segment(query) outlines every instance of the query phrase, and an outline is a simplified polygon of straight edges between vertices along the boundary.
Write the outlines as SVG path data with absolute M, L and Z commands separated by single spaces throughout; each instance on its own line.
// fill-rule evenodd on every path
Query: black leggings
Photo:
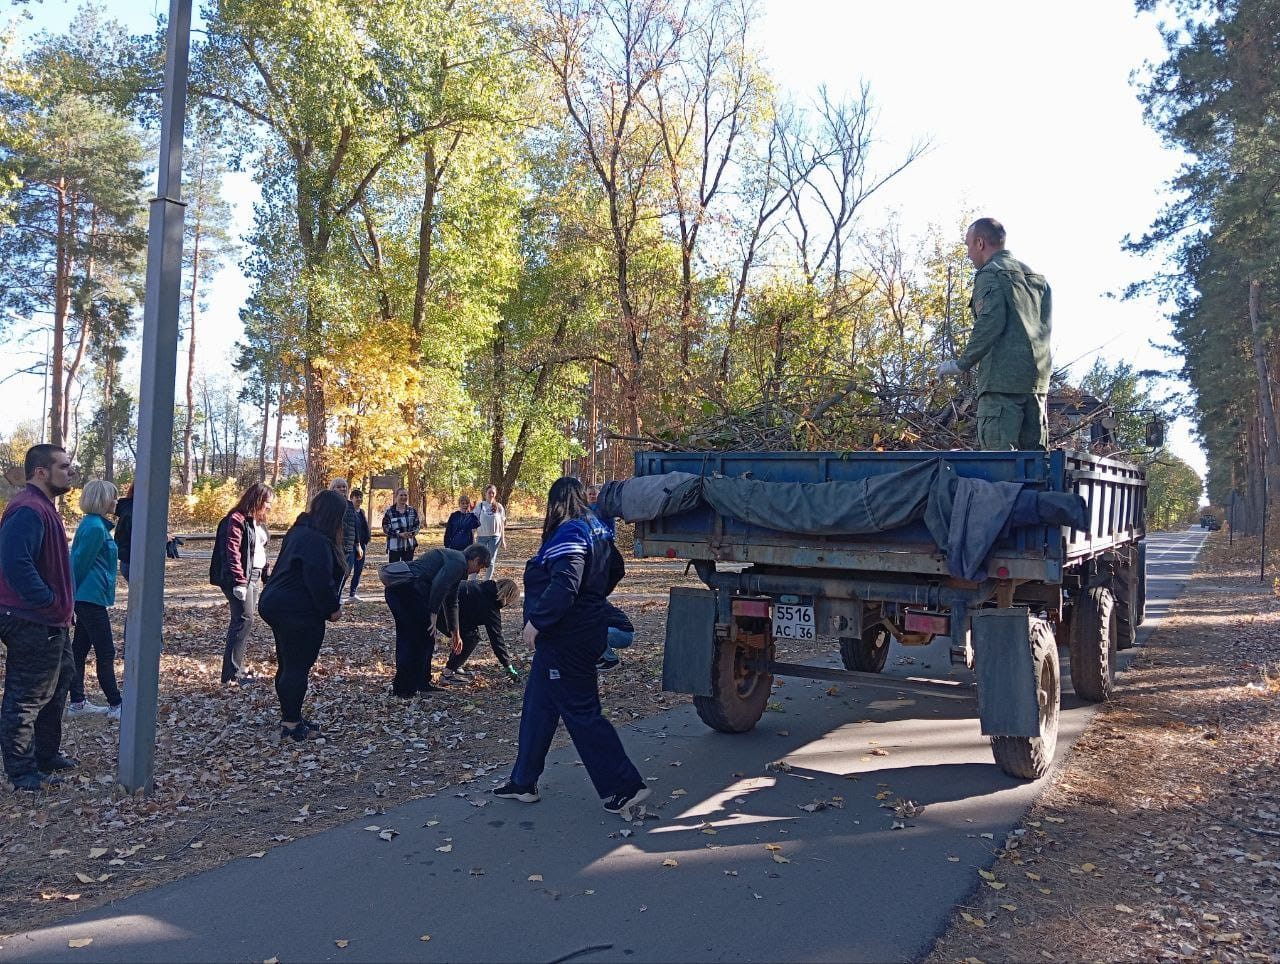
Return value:
M 75 664 L 75 672 L 70 685 L 70 697 L 72 702 L 83 702 L 85 698 L 84 680 L 87 656 L 90 650 L 94 652 L 97 678 L 103 694 L 110 706 L 119 706 L 122 701 L 115 674 L 115 650 L 110 622 L 107 610 L 103 605 L 85 602 L 76 602 L 74 606 L 76 621 L 72 648 Z
M 283 722 L 294 723 L 302 720 L 302 706 L 308 686 L 309 673 L 317 658 L 325 635 L 325 620 L 282 620 L 270 623 L 276 641 L 277 665 L 275 687 L 280 704 Z

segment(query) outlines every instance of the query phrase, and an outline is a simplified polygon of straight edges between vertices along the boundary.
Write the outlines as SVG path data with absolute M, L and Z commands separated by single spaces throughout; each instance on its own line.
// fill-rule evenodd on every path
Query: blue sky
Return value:
M 1124 254 L 1120 240 L 1147 228 L 1162 204 L 1164 187 L 1179 161 L 1143 123 L 1131 74 L 1163 53 L 1154 17 L 1138 17 L 1124 0 L 1079 0 L 1071 5 L 1041 0 L 987 0 L 979 6 L 933 0 L 765 0 L 758 44 L 775 77 L 799 100 L 824 83 L 833 91 L 854 90 L 866 79 L 879 109 L 879 156 L 887 165 L 913 141 L 928 136 L 934 147 L 895 182 L 865 219 L 870 228 L 894 210 L 907 236 L 931 224 L 952 225 L 969 209 L 1004 221 L 1011 252 L 1047 276 L 1054 290 L 1055 365 L 1074 362 L 1073 373 L 1080 376 L 1097 357 L 1162 370 L 1177 364 L 1151 344 L 1169 341 L 1169 328 L 1157 304 L 1148 300 L 1121 302 L 1111 295 L 1159 266 Z M 204 327 L 208 361 L 227 358 L 239 332 L 238 311 L 248 287 L 234 267 L 218 277 Z M 40 392 L 38 376 L 0 384 L 0 430 L 30 416 L 22 403 Z M 134 29 L 145 30 L 168 2 L 110 0 L 105 9 Z M 33 4 L 34 26 L 63 29 L 78 5 L 62 0 Z M 1203 473 L 1204 459 L 1183 419 L 1170 432 L 1173 449 Z M 241 228 L 249 225 L 254 191 L 246 176 L 227 185 Z

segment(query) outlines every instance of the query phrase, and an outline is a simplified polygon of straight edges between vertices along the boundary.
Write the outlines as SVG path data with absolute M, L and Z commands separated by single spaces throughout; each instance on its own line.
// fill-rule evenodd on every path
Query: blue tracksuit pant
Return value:
M 595 672 L 585 676 L 562 676 L 542 648 L 537 647 L 527 679 L 520 724 L 518 756 L 512 773 L 512 781 L 521 786 L 534 786 L 543 772 L 547 755 L 559 722 L 563 721 L 597 793 L 603 799 L 644 786 L 644 782 L 628 757 L 614 728 L 602 714 Z

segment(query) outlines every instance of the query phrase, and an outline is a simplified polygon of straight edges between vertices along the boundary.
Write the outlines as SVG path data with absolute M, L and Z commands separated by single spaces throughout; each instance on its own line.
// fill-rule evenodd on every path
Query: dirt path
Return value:
M 975 877 L 974 891 L 937 944 L 929 961 L 1023 961 L 1280 960 L 1280 602 L 1275 585 L 1258 583 L 1256 544 L 1227 549 L 1225 533 L 1214 533 L 1202 558 L 1200 569 L 1169 623 L 1152 637 L 1118 687 L 1117 697 L 1095 720 L 1017 832 L 1004 842 L 991 871 Z

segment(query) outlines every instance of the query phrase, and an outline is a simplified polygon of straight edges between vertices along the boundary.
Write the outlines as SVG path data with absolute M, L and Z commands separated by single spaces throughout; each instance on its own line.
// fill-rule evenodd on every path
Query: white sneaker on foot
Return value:
M 108 712 L 108 707 L 95 705 L 86 700 L 79 702 L 69 702 L 66 712 L 67 717 L 74 717 L 88 715 L 104 714 Z
M 121 716 L 121 705 L 115 705 L 108 708 L 107 713 L 108 718 L 114 720 L 119 721 Z

